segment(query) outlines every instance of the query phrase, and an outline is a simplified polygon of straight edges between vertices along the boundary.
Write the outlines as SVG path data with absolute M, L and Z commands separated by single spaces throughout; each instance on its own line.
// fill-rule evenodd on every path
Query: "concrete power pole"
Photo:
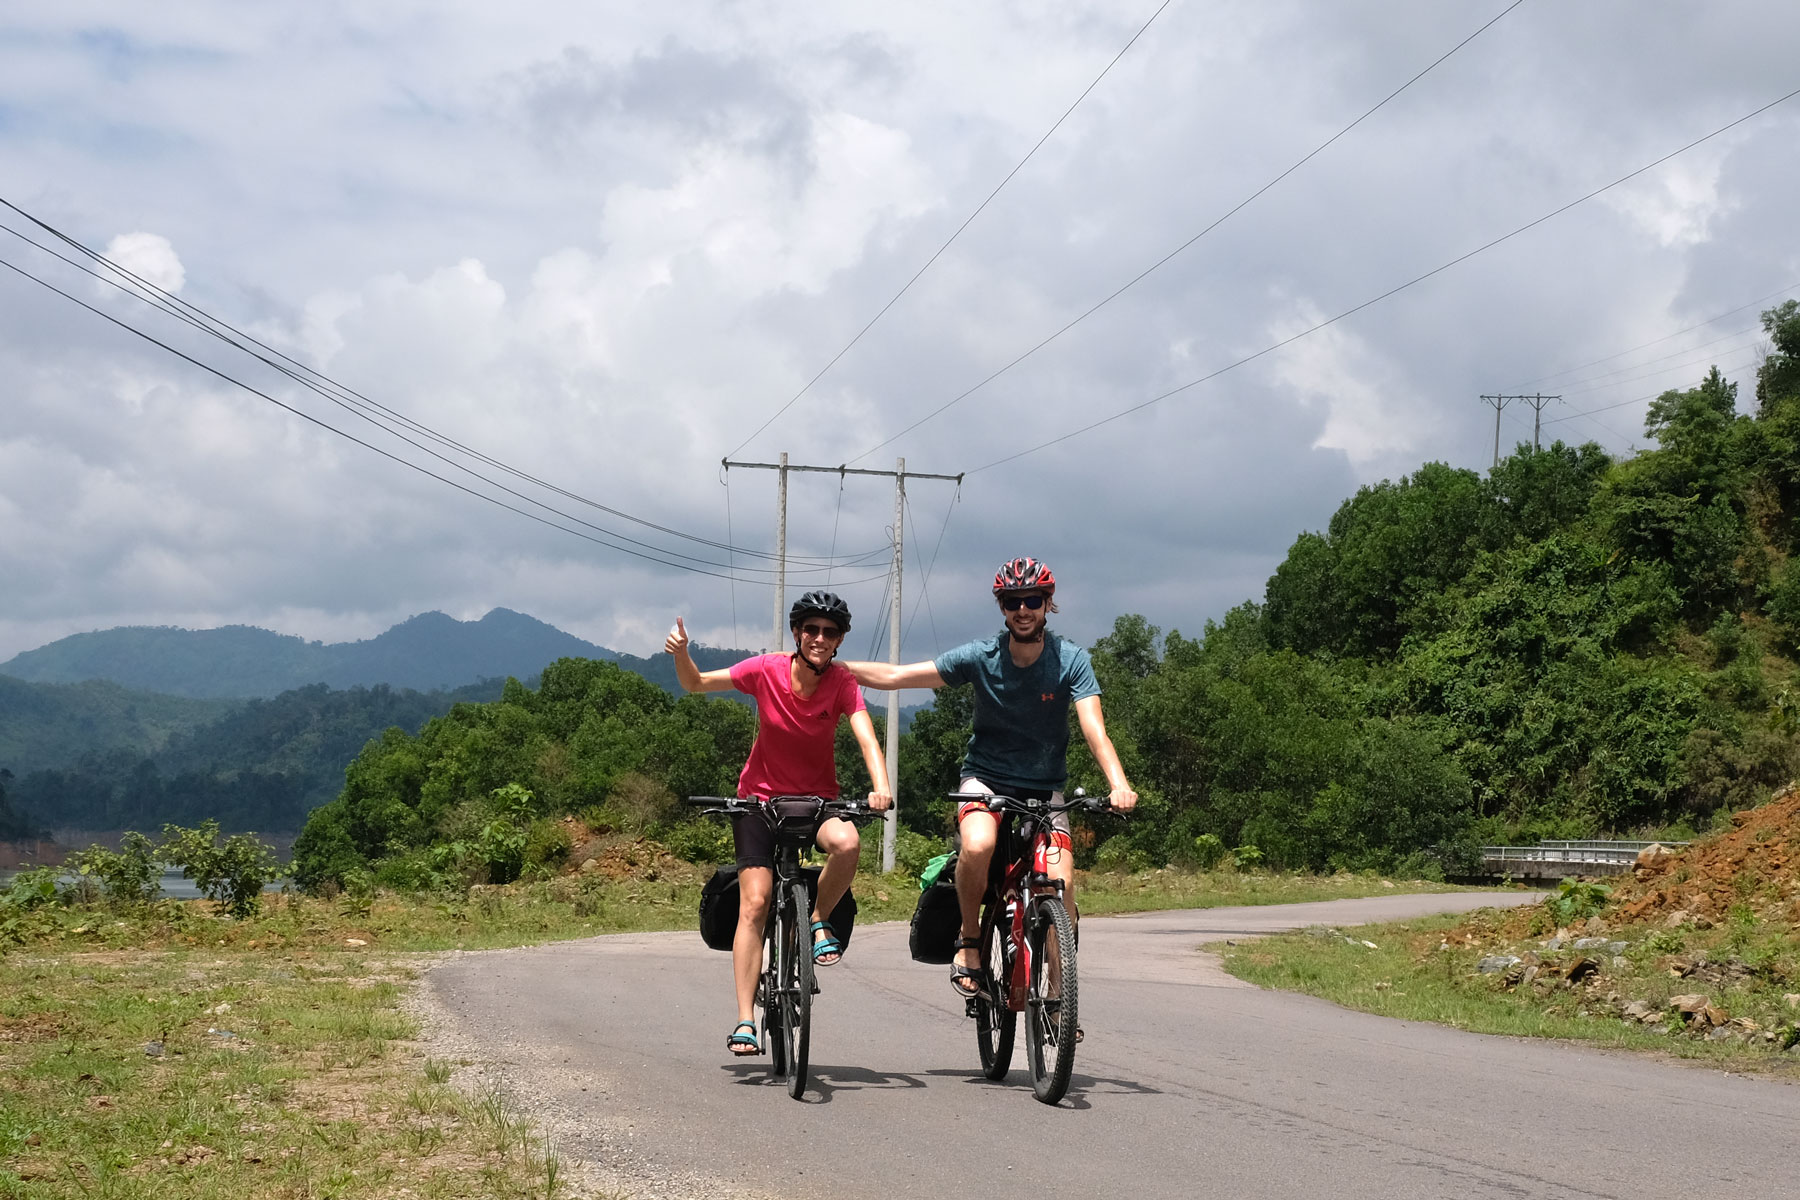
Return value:
M 1522 395 L 1482 395 L 1480 400 L 1494 407 L 1496 414 L 1496 422 L 1493 465 L 1497 467 L 1499 458 L 1500 436 L 1500 413 L 1506 404 L 1513 401 L 1520 401 L 1531 405 L 1534 410 L 1534 427 L 1533 446 L 1534 450 L 1540 448 L 1541 426 L 1541 410 L 1548 402 L 1562 400 L 1560 395 L 1549 396 L 1538 394 Z
M 778 473 L 777 562 L 772 633 L 769 652 L 777 652 L 783 649 L 786 643 L 785 580 L 786 556 L 786 524 L 788 489 L 788 454 L 783 452 L 775 469 Z
M 903 533 L 905 490 L 905 458 L 897 458 L 893 563 L 893 583 L 890 617 L 890 663 L 896 665 L 900 663 L 903 562 Z M 898 798 L 898 720 L 899 714 L 898 689 L 888 693 L 885 753 L 890 797 Z M 883 819 L 882 870 L 886 874 L 894 869 L 897 835 L 897 802 L 889 808 Z
M 906 478 L 954 481 L 960 485 L 964 475 L 907 473 L 904 458 L 899 458 L 894 471 L 828 466 L 790 464 L 786 452 L 774 463 L 740 462 L 722 459 L 724 468 L 768 469 L 778 471 L 778 553 L 773 650 L 779 651 L 786 645 L 785 576 L 786 544 L 787 482 L 789 471 L 890 477 L 896 480 L 892 594 L 890 608 L 890 662 L 898 665 L 901 648 L 902 577 L 905 486 Z M 885 753 L 887 758 L 889 791 L 896 801 L 884 817 L 882 857 L 883 871 L 893 870 L 897 829 L 898 761 L 898 691 L 889 693 Z
M 1507 403 L 1512 397 L 1496 395 L 1481 395 L 1481 400 L 1494 408 L 1496 415 L 1493 458 L 1493 467 L 1497 468 L 1499 457 L 1500 435 L 1500 422 L 1501 412 Z

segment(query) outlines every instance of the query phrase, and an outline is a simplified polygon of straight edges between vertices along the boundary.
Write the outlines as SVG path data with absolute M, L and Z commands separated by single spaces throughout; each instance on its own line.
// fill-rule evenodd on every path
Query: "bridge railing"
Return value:
M 1580 865 L 1629 865 L 1635 863 L 1639 852 L 1652 845 L 1660 845 L 1673 849 L 1687 846 L 1687 842 L 1673 842 L 1597 840 L 1561 840 L 1543 842 L 1533 846 L 1484 846 L 1481 851 L 1489 869 L 1503 869 L 1507 863 L 1566 863 Z

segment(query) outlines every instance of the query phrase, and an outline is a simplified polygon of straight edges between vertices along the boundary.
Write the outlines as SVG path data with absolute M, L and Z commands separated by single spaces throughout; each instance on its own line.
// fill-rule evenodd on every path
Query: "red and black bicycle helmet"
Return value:
M 1057 586 L 1052 572 L 1046 565 L 1031 557 L 1020 557 L 1003 564 L 994 577 L 993 592 L 996 596 L 1006 592 L 1041 590 L 1047 596 L 1053 596 Z

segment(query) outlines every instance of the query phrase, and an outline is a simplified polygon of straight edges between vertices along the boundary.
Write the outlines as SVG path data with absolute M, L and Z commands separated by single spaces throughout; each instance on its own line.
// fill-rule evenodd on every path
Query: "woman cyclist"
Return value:
M 682 687 L 691 692 L 738 690 L 757 701 L 758 732 L 738 784 L 739 798 L 797 795 L 838 796 L 834 748 L 839 717 L 848 716 L 874 787 L 867 799 L 872 810 L 883 811 L 890 805 L 885 761 L 855 678 L 833 659 L 850 627 L 850 612 L 838 595 L 816 590 L 804 593 L 789 611 L 796 651 L 755 656 L 726 669 L 700 672 L 692 661 L 684 621 L 680 617 L 665 644 Z M 753 1007 L 773 878 L 773 828 L 757 815 L 733 818 L 733 834 L 741 900 L 732 954 L 739 1020 L 726 1041 L 733 1056 L 760 1053 Z M 833 817 L 819 826 L 815 842 L 827 856 L 811 918 L 814 962 L 825 967 L 841 960 L 842 946 L 826 918 L 849 888 L 856 869 L 860 847 L 859 831 L 848 821 Z

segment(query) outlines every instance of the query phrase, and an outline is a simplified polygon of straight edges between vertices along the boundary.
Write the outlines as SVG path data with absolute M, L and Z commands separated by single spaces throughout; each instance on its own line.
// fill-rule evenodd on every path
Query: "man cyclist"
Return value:
M 872 810 L 883 811 L 890 805 L 885 761 L 859 689 L 849 672 L 832 661 L 850 625 L 850 610 L 836 594 L 818 590 L 806 592 L 790 609 L 790 624 L 797 650 L 751 657 L 727 669 L 700 672 L 691 658 L 684 622 L 680 617 L 665 643 L 682 687 L 689 692 L 739 691 L 757 700 L 758 732 L 739 779 L 739 798 L 797 795 L 838 796 L 834 748 L 839 717 L 848 716 L 874 787 L 867 799 Z M 732 946 L 738 1021 L 727 1039 L 728 1050 L 739 1057 L 760 1053 L 752 1004 L 762 964 L 762 943 L 773 883 L 774 830 L 768 822 L 753 813 L 732 819 L 739 888 L 739 919 Z M 827 919 L 852 882 L 861 844 L 855 824 L 835 817 L 820 823 L 815 842 L 827 856 L 811 917 L 814 961 L 822 966 L 837 963 L 843 948 Z
M 1047 614 L 1056 611 L 1054 575 L 1045 564 L 1024 556 L 1005 563 L 994 576 L 993 593 L 1006 621 L 1002 633 L 954 648 L 932 661 L 900 666 L 868 662 L 845 663 L 860 685 L 886 690 L 974 685 L 973 731 L 961 772 L 960 792 L 1058 800 L 1067 777 L 1068 710 L 1073 705 L 1082 734 L 1107 781 L 1113 808 L 1127 811 L 1137 801 L 1104 725 L 1099 689 L 1087 651 L 1047 631 Z M 980 908 L 999 831 L 999 819 L 978 800 L 960 805 L 956 815 L 962 844 L 955 873 L 962 923 L 950 982 L 960 996 L 972 996 L 978 990 Z M 1075 917 L 1072 843 L 1067 813 L 1056 814 L 1048 874 L 1062 881 L 1064 899 Z

